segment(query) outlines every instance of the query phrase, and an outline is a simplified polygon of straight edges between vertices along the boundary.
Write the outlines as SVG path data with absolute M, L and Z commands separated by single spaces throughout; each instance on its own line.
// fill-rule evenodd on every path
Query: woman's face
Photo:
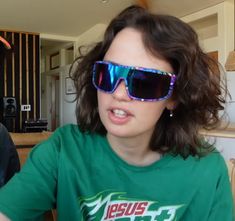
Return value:
M 124 138 L 142 136 L 150 139 L 155 126 L 163 111 L 166 108 L 172 109 L 173 102 L 169 100 L 165 100 L 153 102 L 139 101 L 131 99 L 128 95 L 125 86 L 125 84 L 122 80 L 121 82 L 114 92 L 111 94 L 98 91 L 98 104 L 99 114 L 102 122 L 107 131 L 108 134 L 116 137 L 126 137 Z M 105 55 L 104 60 L 114 62 L 123 65 L 134 66 L 157 69 L 169 72 L 172 72 L 173 70 L 170 64 L 164 60 L 155 57 L 148 52 L 143 45 L 140 32 L 131 28 L 125 28 L 116 35 L 110 47 Z

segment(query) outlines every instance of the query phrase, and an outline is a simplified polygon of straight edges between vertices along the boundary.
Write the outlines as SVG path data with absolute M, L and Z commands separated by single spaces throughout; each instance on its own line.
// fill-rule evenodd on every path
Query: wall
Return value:
M 225 159 L 226 160 L 230 160 L 228 159 L 234 158 L 235 160 L 235 138 L 216 137 L 210 137 L 209 139 L 210 143 L 216 142 L 215 143 L 214 145 L 221 154 Z
M 219 60 L 223 66 L 230 51 L 234 49 L 234 0 L 227 0 L 217 5 L 199 11 L 181 18 L 184 21 L 192 25 L 199 34 L 200 42 L 203 49 L 207 52 L 218 51 L 219 55 Z
M 215 137 L 211 135 L 209 138 L 210 143 L 212 143 L 215 141 L 214 145 L 219 151 L 226 160 L 228 160 L 232 158 L 235 158 L 235 140 L 234 136 L 235 132 L 235 102 L 235 72 L 228 72 L 226 73 L 227 81 L 227 85 L 231 96 L 231 100 L 229 100 L 227 104 L 225 109 L 229 116 L 229 119 L 232 124 L 231 124 L 231 128 L 229 129 L 228 128 L 229 133 L 225 130 L 221 131 L 219 136 Z M 227 134 L 223 136 L 222 133 Z M 231 133 L 229 138 L 228 134 L 230 133 Z M 231 134 L 233 134 L 233 138 L 232 135 Z
M 233 123 L 235 123 L 235 72 L 228 72 L 226 73 L 227 81 L 227 85 L 229 92 L 231 96 L 231 100 L 228 100 L 228 102 L 226 106 L 226 110 L 228 114 L 230 119 L 229 120 Z
M 66 94 L 65 89 L 65 80 L 69 75 L 69 73 L 70 65 L 66 65 L 61 71 L 61 75 L 60 75 L 62 80 L 61 82 L 61 86 L 62 90 L 61 90 L 62 104 L 62 118 L 61 125 L 67 124 L 70 123 L 76 124 L 76 118 L 75 114 L 76 102 L 74 102 L 75 96 L 75 94 Z
M 63 100 L 62 107 L 63 105 L 62 116 L 62 120 L 61 124 L 63 125 L 69 123 L 75 123 L 76 125 L 76 118 L 75 113 L 76 103 L 72 101 L 74 101 L 75 96 L 76 95 L 72 94 L 67 95 L 64 90 L 65 88 L 65 80 L 69 75 L 69 70 L 70 66 L 66 66 L 61 73 L 62 78 L 61 87 L 62 88 L 61 93 L 62 98 L 63 96 Z M 78 49 L 80 46 L 93 44 L 101 40 L 103 36 L 104 31 L 106 27 L 106 25 L 102 24 L 98 24 L 93 27 L 78 37 L 77 41 L 75 43 L 75 58 L 78 54 Z
M 70 66 L 68 63 L 68 59 L 72 54 L 66 54 L 65 48 L 71 46 L 71 42 L 70 45 L 68 44 L 63 45 L 59 48 L 51 48 L 50 50 L 44 51 L 43 50 L 41 60 L 45 62 L 41 66 L 42 70 L 44 71 L 41 75 L 43 80 L 42 85 L 42 94 L 41 98 L 42 104 L 42 110 L 41 108 L 43 118 L 48 118 L 48 126 L 49 130 L 51 127 L 50 120 L 51 122 L 50 110 L 50 106 L 51 106 L 50 102 L 48 98 L 51 97 L 50 90 L 49 91 L 50 83 L 50 76 L 58 74 L 60 78 L 60 88 L 58 93 L 60 94 L 60 126 L 70 123 L 76 123 L 76 118 L 75 114 L 76 102 L 74 102 L 75 94 L 66 94 L 65 87 L 65 81 L 69 76 L 69 72 Z M 83 45 L 89 45 L 94 43 L 100 40 L 103 36 L 104 31 L 107 25 L 102 24 L 98 24 L 93 27 L 81 35 L 75 40 L 74 45 L 74 57 L 78 56 L 78 48 Z M 49 67 L 49 60 L 50 54 L 54 53 L 59 51 L 60 61 L 60 67 L 56 69 L 51 71 Z M 43 34 L 42 37 L 46 37 Z
M 77 38 L 77 40 L 75 44 L 75 56 L 77 56 L 78 48 L 81 46 L 85 45 L 89 45 L 97 42 L 102 40 L 104 32 L 107 26 L 108 25 L 102 24 L 98 24 L 92 27 L 92 28 L 85 32 Z
M 214 6 L 210 7 L 189 15 L 182 18 L 182 20 L 189 23 L 197 32 L 199 36 L 200 43 L 203 49 L 208 52 L 218 51 L 218 59 L 221 64 L 224 65 L 226 61 L 228 55 L 230 51 L 234 50 L 234 0 L 228 0 L 224 2 Z M 228 160 L 233 157 L 235 159 L 235 138 L 217 137 L 211 137 L 212 140 L 215 139 L 215 147 L 219 150 L 226 160 Z M 232 99 L 228 101 L 225 107 L 229 117 L 230 122 L 235 123 L 235 72 L 227 72 L 225 74 L 227 79 L 227 83 L 228 89 L 232 97 Z

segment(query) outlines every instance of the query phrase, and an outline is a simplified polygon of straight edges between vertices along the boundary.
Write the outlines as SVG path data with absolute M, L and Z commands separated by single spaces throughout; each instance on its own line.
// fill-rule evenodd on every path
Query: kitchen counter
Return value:
M 40 132 L 24 133 L 12 133 L 11 131 L 10 135 L 14 143 L 17 148 L 20 147 L 32 147 L 37 144 L 44 140 L 45 140 L 53 133 L 48 131 L 42 131 L 44 132 Z

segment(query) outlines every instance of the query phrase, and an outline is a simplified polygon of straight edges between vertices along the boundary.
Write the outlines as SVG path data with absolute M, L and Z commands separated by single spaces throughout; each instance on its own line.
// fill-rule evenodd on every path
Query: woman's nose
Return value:
M 127 89 L 125 84 L 124 80 L 120 80 L 122 81 L 120 82 L 115 90 L 112 95 L 113 95 L 113 97 L 117 100 L 130 101 L 131 99 L 128 95 Z

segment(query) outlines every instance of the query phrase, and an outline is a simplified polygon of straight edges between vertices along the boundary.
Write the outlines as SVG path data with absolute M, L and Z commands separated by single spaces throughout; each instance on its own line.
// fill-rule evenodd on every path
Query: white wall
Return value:
M 85 32 L 77 38 L 77 40 L 75 44 L 75 51 L 77 52 L 79 47 L 85 45 L 89 45 L 93 43 L 95 43 L 102 40 L 104 32 L 107 26 L 108 25 L 102 24 L 98 24 L 92 27 L 92 28 Z M 76 52 L 75 55 L 76 56 L 77 56 Z
M 221 137 L 211 137 L 208 139 L 212 142 L 215 138 L 215 146 L 220 152 L 225 159 L 228 160 L 232 158 L 235 158 L 235 138 Z M 231 126 L 235 125 L 235 72 L 227 72 L 226 74 L 227 80 L 227 84 L 229 92 L 230 93 L 232 98 L 231 99 L 226 106 L 226 109 L 225 109 L 229 116 L 229 119 L 232 124 Z M 234 132 L 235 134 L 235 130 L 234 128 Z
M 227 0 L 219 4 L 202 10 L 192 14 L 186 16 L 180 19 L 186 22 L 191 24 L 196 31 L 198 32 L 201 46 L 207 52 L 218 51 L 220 64 L 224 65 L 225 64 L 227 57 L 230 51 L 234 50 L 234 0 Z M 231 158 L 235 158 L 235 138 L 215 137 L 210 137 L 211 141 L 216 140 L 215 146 L 221 153 L 227 161 Z M 227 82 L 227 86 L 232 98 L 226 105 L 226 111 L 229 116 L 230 122 L 235 123 L 235 72 L 226 72 Z
M 70 65 L 67 65 L 62 68 L 60 72 L 61 86 L 61 92 L 60 90 L 62 100 L 61 105 L 61 119 L 60 124 L 61 126 L 66 124 L 71 123 L 76 124 L 76 118 L 75 114 L 76 102 L 74 102 L 75 94 L 66 94 L 65 89 L 65 81 L 66 77 L 69 77 L 69 71 Z
M 200 33 L 205 33 L 205 29 L 203 32 L 203 25 L 205 25 L 204 21 L 208 19 L 216 19 L 215 23 L 211 20 L 211 25 L 207 29 L 214 35 L 204 39 L 200 39 L 201 46 L 206 52 L 217 51 L 219 52 L 219 60 L 222 65 L 224 65 L 227 57 L 230 51 L 234 50 L 234 0 L 228 0 L 216 5 L 199 11 L 181 18 L 184 21 L 188 23 L 193 23 L 197 22 L 196 31 L 198 29 Z M 201 20 L 202 22 L 202 27 L 199 26 Z M 218 29 L 215 32 L 214 28 Z
M 213 143 L 214 140 L 215 142 L 214 146 L 218 149 L 221 154 L 225 159 L 226 160 L 228 160 L 232 158 L 235 158 L 235 138 L 216 137 L 212 137 L 208 138 L 211 143 Z
M 73 102 L 74 98 L 75 98 L 75 94 L 72 94 L 66 95 L 65 90 L 65 78 L 69 76 L 69 70 L 70 66 L 66 66 L 60 73 L 61 73 L 61 89 L 62 87 L 61 94 L 62 99 L 63 97 L 62 106 L 62 118 L 61 125 L 63 125 L 69 123 L 75 123 L 76 125 L 76 118 L 75 114 L 76 102 Z M 106 27 L 107 26 L 102 24 L 98 24 L 93 27 L 84 33 L 80 36 L 78 38 L 75 44 L 75 56 L 77 55 L 76 52 L 79 46 L 85 45 L 89 45 L 97 42 L 102 39 L 104 31 Z
M 231 100 L 229 101 L 228 102 L 227 107 L 226 105 L 226 110 L 229 116 L 231 122 L 234 123 L 235 123 L 235 72 L 228 72 L 226 73 L 227 81 L 227 85 L 229 92 L 231 96 Z
M 65 81 L 66 77 L 69 77 L 69 71 L 70 65 L 66 65 L 68 66 L 62 66 L 62 68 L 60 68 L 61 90 L 61 92 L 60 90 L 62 100 L 61 107 L 61 119 L 60 124 L 62 125 L 70 123 L 75 123 L 76 125 L 76 118 L 75 114 L 76 102 L 73 102 L 75 97 L 75 94 L 71 94 L 67 95 L 65 92 Z M 88 45 L 94 43 L 95 43 L 100 40 L 103 36 L 104 31 L 106 27 L 106 25 L 101 24 L 97 24 L 86 32 L 77 38 L 77 40 L 75 43 L 75 53 L 80 45 Z M 63 55 L 63 48 L 62 51 L 62 57 Z M 63 65 L 63 60 L 62 63 Z

